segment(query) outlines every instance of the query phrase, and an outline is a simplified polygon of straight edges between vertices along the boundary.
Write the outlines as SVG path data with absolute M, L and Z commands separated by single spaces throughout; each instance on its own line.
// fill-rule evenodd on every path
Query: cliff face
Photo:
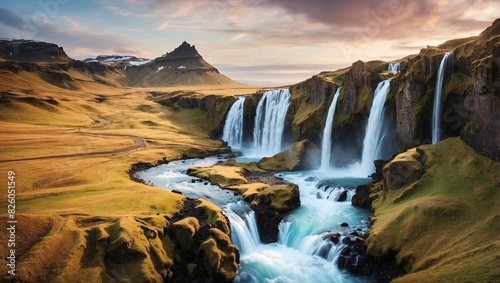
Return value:
M 60 47 L 55 44 L 29 40 L 21 40 L 9 39 L 7 40 L 0 40 L 0 58 L 7 61 L 30 62 L 69 62 L 73 60 L 67 56 L 62 47 Z
M 448 41 L 436 47 L 430 47 L 421 50 L 419 54 L 400 59 L 401 71 L 392 78 L 390 91 L 385 106 L 385 118 L 394 125 L 397 136 L 393 143 L 394 152 L 401 152 L 414 146 L 431 143 L 432 117 L 436 78 L 441 60 L 446 52 L 452 52 L 454 61 L 446 70 L 442 94 L 442 121 L 441 130 L 442 138 L 459 136 L 480 153 L 497 160 L 500 158 L 500 124 L 496 116 L 500 111 L 500 20 L 496 20 L 493 25 L 476 37 Z M 360 158 L 363 139 L 375 88 L 379 82 L 392 76 L 387 70 L 388 63 L 380 61 L 363 62 L 358 60 L 349 68 L 333 72 L 325 72 L 290 87 L 292 97 L 287 126 L 288 132 L 293 133 L 288 137 L 290 142 L 306 138 L 319 145 L 329 105 L 336 87 L 342 87 L 336 110 L 334 122 L 332 157 L 338 165 L 348 163 Z
M 166 93 L 154 92 L 151 93 L 154 101 L 164 106 L 170 107 L 177 111 L 182 112 L 188 115 L 195 115 L 200 116 L 200 125 L 195 125 L 210 133 L 213 138 L 221 136 L 227 114 L 232 104 L 236 101 L 236 97 L 231 96 L 206 95 L 195 92 L 175 91 Z

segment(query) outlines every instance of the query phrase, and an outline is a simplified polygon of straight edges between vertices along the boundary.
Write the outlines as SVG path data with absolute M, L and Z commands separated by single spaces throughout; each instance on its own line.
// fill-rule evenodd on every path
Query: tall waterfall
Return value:
M 375 168 L 373 162 L 375 160 L 381 158 L 380 153 L 383 138 L 384 118 L 383 120 L 384 106 L 387 95 L 390 89 L 390 78 L 379 83 L 374 93 L 374 98 L 370 113 L 363 143 L 363 149 L 361 165 L 362 175 L 363 173 L 365 177 L 374 172 Z
M 259 101 L 256 112 L 255 121 L 255 125 L 253 134 L 254 142 L 254 147 L 260 154 L 267 155 L 273 155 L 281 151 L 282 144 L 282 140 L 286 114 L 290 103 L 290 93 L 288 89 L 274 89 L 266 92 Z
M 328 170 L 330 166 L 331 150 L 332 141 L 331 138 L 332 134 L 335 111 L 337 102 L 340 92 L 341 88 L 339 87 L 334 95 L 333 99 L 329 108 L 325 125 L 323 133 L 322 145 L 321 154 L 322 152 L 321 159 L 321 170 Z
M 235 148 L 242 148 L 243 132 L 243 120 L 244 110 L 243 112 L 244 107 L 245 97 L 239 97 L 237 101 L 233 103 L 228 113 L 223 130 L 223 135 L 222 139 L 228 142 L 228 145 Z
M 440 141 L 441 121 L 441 117 L 442 107 L 441 103 L 443 102 L 441 100 L 443 82 L 445 74 L 446 67 L 449 60 L 453 60 L 453 53 L 449 52 L 451 53 L 446 53 L 442 59 L 438 70 L 435 88 L 434 101 L 433 115 L 432 120 L 432 144 L 436 144 Z
M 389 63 L 388 70 L 388 71 L 394 73 L 392 74 L 397 74 L 400 70 L 400 63 Z

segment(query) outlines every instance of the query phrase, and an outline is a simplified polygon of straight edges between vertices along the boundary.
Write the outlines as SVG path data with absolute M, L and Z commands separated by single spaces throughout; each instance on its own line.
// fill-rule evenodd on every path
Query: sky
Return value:
M 100 55 L 132 55 L 148 58 L 155 58 L 171 51 L 185 41 L 194 45 L 206 61 L 218 68 L 220 72 L 237 81 L 253 84 L 285 84 L 296 83 L 322 71 L 330 71 L 349 66 L 357 60 L 380 60 L 389 61 L 417 53 L 428 45 L 437 45 L 447 40 L 477 35 L 494 21 L 500 14 L 500 0 L 307 0 L 94 0 L 20 0 L 22 1 L 0 1 L 0 38 L 31 39 L 55 43 L 63 47 L 69 56 L 76 59 L 83 59 Z

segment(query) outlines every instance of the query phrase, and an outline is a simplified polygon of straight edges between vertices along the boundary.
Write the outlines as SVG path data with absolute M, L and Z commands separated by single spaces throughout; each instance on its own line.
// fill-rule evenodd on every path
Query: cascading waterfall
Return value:
M 205 198 L 216 202 L 224 211 L 230 222 L 231 228 L 231 239 L 240 251 L 240 267 L 235 279 L 234 283 L 283 282 L 326 282 L 364 283 L 368 281 L 366 277 L 353 276 L 338 267 L 339 253 L 344 249 L 343 238 L 349 236 L 354 231 L 364 234 L 368 228 L 368 212 L 352 206 L 348 198 L 340 202 L 332 195 L 336 193 L 336 188 L 346 188 L 350 190 L 358 185 L 366 183 L 367 179 L 342 178 L 329 180 L 333 185 L 331 191 L 318 188 L 321 176 L 314 176 L 315 181 L 306 181 L 307 177 L 320 172 L 316 171 L 288 172 L 281 173 L 285 181 L 297 184 L 300 188 L 301 206 L 294 210 L 280 223 L 279 239 L 277 243 L 261 244 L 255 214 L 248 203 L 234 199 L 233 194 L 229 194 L 216 186 L 206 185 L 185 173 L 188 168 L 215 165 L 220 159 L 214 156 L 206 158 L 175 161 L 145 170 L 137 176 L 160 187 L 168 189 L 176 189 L 188 196 Z M 349 223 L 349 227 L 344 227 L 343 222 Z M 340 241 L 332 241 L 333 237 Z M 345 263 L 344 268 L 349 267 Z
M 243 132 L 243 121 L 244 109 L 245 97 L 239 97 L 237 101 L 233 103 L 228 113 L 223 130 L 223 135 L 222 139 L 227 142 L 229 146 L 236 148 L 242 148 Z
M 438 70 L 435 88 L 434 101 L 433 115 L 432 120 L 432 144 L 436 144 L 440 141 L 441 121 L 441 115 L 442 109 L 441 101 L 443 82 L 447 65 L 449 60 L 453 61 L 453 53 L 449 52 L 451 53 L 446 53 L 442 59 Z
M 260 154 L 269 156 L 280 152 L 282 148 L 282 140 L 286 114 L 290 103 L 290 93 L 288 89 L 274 89 L 266 92 L 259 101 L 256 112 L 254 132 L 253 131 L 254 145 L 254 149 Z
M 317 189 L 318 181 L 311 182 L 305 181 L 305 176 L 309 176 L 310 172 L 287 172 L 282 175 L 285 180 L 299 185 L 301 197 L 301 206 L 279 224 L 278 243 L 264 244 L 260 243 L 254 213 L 248 210 L 248 205 L 242 209 L 243 202 L 229 204 L 224 211 L 230 221 L 231 229 L 231 238 L 240 251 L 240 270 L 234 282 L 238 283 L 269 282 L 365 282 L 366 279 L 353 277 L 340 270 L 337 265 L 337 260 L 341 252 L 345 247 L 342 240 L 350 234 L 354 228 L 361 233 L 365 233 L 368 227 L 367 215 L 358 211 L 349 201 L 340 202 L 329 200 L 325 197 L 317 198 L 316 194 L 319 190 L 323 195 L 328 193 Z M 343 227 L 339 224 L 345 221 L 353 224 L 361 223 L 350 227 Z M 332 242 L 333 235 L 341 235 L 338 242 Z M 347 185 L 338 185 L 342 187 Z
M 331 150 L 332 142 L 331 138 L 332 134 L 335 111 L 337 102 L 340 92 L 341 88 L 339 87 L 334 95 L 333 99 L 329 108 L 323 134 L 321 153 L 321 170 L 328 170 L 330 167 Z
M 400 70 L 400 63 L 389 63 L 388 70 L 390 72 L 394 74 L 397 74 Z
M 239 216 L 228 207 L 225 211 L 225 215 L 227 216 L 230 221 L 231 228 L 232 234 L 232 239 L 235 245 L 239 247 L 241 253 L 246 254 L 251 252 L 255 250 L 257 246 L 260 242 L 254 211 L 250 211 L 249 213 L 245 213 L 244 220 Z
M 384 119 L 383 120 L 384 106 L 387 95 L 390 89 L 390 78 L 379 83 L 374 93 L 374 98 L 370 113 L 363 143 L 363 148 L 361 164 L 361 172 L 365 177 L 374 172 L 375 169 L 373 161 L 381 158 L 380 153 L 383 137 Z

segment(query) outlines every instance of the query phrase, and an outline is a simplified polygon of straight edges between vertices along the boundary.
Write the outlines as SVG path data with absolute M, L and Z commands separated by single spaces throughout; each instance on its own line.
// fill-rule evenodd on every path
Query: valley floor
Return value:
M 43 85 L 39 88 L 2 86 L 6 91 L 0 92 L 0 170 L 6 183 L 9 171 L 15 172 L 15 205 L 16 235 L 15 241 L 16 277 L 24 282 L 94 282 L 107 281 L 106 268 L 102 258 L 90 252 L 97 243 L 91 235 L 118 221 L 129 218 L 140 219 L 156 215 L 171 217 L 181 208 L 184 198 L 180 195 L 131 181 L 127 172 L 133 164 L 141 162 L 154 163 L 164 159 L 169 160 L 220 152 L 226 148 L 221 141 L 212 139 L 208 134 L 202 116 L 165 107 L 148 99 L 152 93 L 176 91 L 180 88 L 160 88 L 142 89 L 120 88 L 91 88 L 78 91 L 69 91 L 55 87 L 51 88 Z M 216 87 L 198 87 L 188 90 L 208 94 L 229 95 L 254 93 L 257 88 L 241 86 L 232 88 Z M 7 255 L 12 247 L 7 246 L 8 230 L 2 229 L 0 233 L 0 254 Z M 6 187 L 1 193 L 0 206 L 6 212 L 8 196 Z M 0 270 L 3 279 L 10 279 L 6 275 L 9 267 L 2 263 Z M 1 213 L 1 221 L 6 224 L 8 213 Z

